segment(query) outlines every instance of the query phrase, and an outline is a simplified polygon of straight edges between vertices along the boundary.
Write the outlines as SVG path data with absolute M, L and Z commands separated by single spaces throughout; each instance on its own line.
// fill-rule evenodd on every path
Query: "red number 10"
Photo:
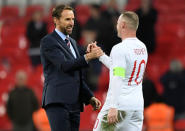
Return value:
M 138 82 L 137 79 L 138 79 L 141 68 L 141 66 L 143 63 L 145 67 L 145 60 L 142 60 L 139 65 L 138 72 L 137 72 L 135 80 L 134 80 L 137 85 L 141 83 L 142 79 Z M 134 63 L 133 71 L 132 71 L 130 79 L 129 77 L 128 85 L 131 86 L 131 84 L 133 77 L 135 73 L 137 61 L 137 59 Z

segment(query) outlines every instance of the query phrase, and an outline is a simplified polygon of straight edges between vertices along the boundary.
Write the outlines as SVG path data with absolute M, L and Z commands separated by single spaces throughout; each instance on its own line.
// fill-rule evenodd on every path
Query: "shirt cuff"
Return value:
M 85 57 L 85 56 L 84 54 L 84 58 L 87 64 L 88 64 L 88 62 Z
M 104 53 L 103 55 L 99 57 L 99 61 L 104 61 L 102 60 L 106 58 L 106 55 Z

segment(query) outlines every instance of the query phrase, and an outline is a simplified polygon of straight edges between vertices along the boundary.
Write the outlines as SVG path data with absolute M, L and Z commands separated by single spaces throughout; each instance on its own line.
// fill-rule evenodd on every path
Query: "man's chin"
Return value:
M 71 35 L 73 28 L 67 28 L 66 31 L 69 35 L 70 33 Z
M 69 35 L 72 34 L 72 31 L 67 31 L 68 36 Z

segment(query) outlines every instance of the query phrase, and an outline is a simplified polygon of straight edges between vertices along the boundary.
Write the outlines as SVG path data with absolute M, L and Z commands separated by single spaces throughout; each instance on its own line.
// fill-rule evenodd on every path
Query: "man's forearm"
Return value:
M 110 69 L 112 62 L 111 58 L 105 54 L 99 57 L 99 61 L 103 63 L 108 69 Z

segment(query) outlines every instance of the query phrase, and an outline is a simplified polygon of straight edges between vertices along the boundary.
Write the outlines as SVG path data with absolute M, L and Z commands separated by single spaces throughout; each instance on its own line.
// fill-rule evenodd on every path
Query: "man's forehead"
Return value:
M 123 14 L 120 14 L 119 18 L 120 16 L 120 18 L 123 17 Z
M 61 12 L 61 16 L 65 16 L 66 17 L 70 16 L 74 16 L 74 12 L 71 10 L 64 10 Z
M 118 19 L 121 20 L 122 20 L 123 16 L 122 14 L 121 14 Z

